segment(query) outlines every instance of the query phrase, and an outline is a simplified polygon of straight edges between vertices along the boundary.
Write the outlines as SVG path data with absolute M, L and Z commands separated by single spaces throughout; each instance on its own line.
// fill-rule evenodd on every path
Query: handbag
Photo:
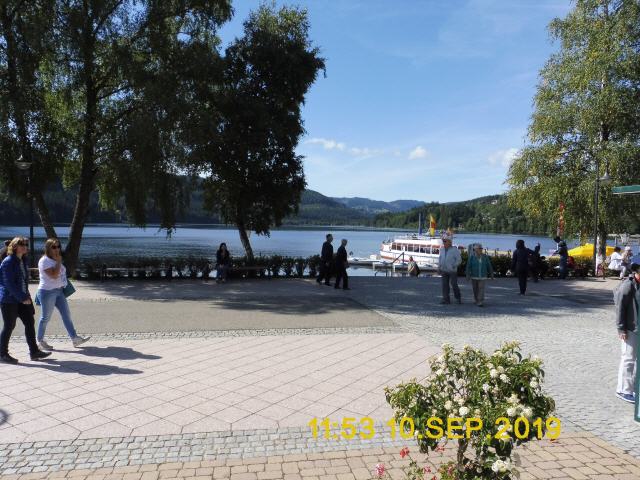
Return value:
M 67 284 L 63 289 L 63 293 L 65 297 L 68 297 L 72 295 L 76 290 L 73 285 L 69 280 L 67 280 Z

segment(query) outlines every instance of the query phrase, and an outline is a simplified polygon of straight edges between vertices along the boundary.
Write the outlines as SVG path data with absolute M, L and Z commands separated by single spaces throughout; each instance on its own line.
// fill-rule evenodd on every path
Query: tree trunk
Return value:
M 254 263 L 254 256 L 252 248 L 243 222 L 237 222 L 237 226 L 242 244 L 244 249 L 249 263 Z
M 50 217 L 49 211 L 46 205 L 42 192 L 33 192 L 35 207 L 41 221 L 41 223 L 45 231 L 47 238 L 57 238 L 57 234 Z
M 457 462 L 457 468 L 458 472 L 463 473 L 465 472 L 464 455 L 468 445 L 468 441 L 464 439 L 458 440 Z
M 82 52 L 83 52 L 83 73 L 86 96 L 85 100 L 84 133 L 83 137 L 79 189 L 76 199 L 73 218 L 70 226 L 69 239 L 65 251 L 65 263 L 69 272 L 75 275 L 83 232 L 89 210 L 89 204 L 90 196 L 94 188 L 94 182 L 96 173 L 95 166 L 95 127 L 97 116 L 98 93 L 94 76 L 95 70 L 94 66 L 95 56 L 95 39 L 93 35 L 92 19 L 88 11 L 84 25 Z

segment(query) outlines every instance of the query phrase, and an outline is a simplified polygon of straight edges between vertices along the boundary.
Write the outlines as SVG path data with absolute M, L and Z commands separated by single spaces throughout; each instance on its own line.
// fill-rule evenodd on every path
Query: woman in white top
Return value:
M 38 295 L 41 305 L 41 312 L 37 332 L 37 339 L 39 347 L 43 350 L 51 351 L 53 349 L 44 339 L 47 324 L 53 314 L 54 306 L 60 311 L 64 326 L 75 347 L 85 343 L 89 338 L 84 338 L 77 335 L 72 321 L 68 304 L 63 291 L 67 284 L 66 268 L 62 263 L 60 242 L 54 238 L 50 238 L 45 243 L 45 253 L 38 262 L 39 276 L 40 280 L 38 290 Z

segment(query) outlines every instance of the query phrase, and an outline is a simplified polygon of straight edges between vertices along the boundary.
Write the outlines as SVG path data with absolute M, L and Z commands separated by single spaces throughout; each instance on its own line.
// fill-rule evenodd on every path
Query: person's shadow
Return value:
M 144 354 L 128 347 L 110 346 L 105 347 L 87 346 L 83 346 L 73 350 L 67 350 L 57 349 L 53 352 L 70 353 L 79 354 L 87 356 L 103 358 L 115 358 L 121 360 L 133 360 L 137 359 L 148 360 L 156 360 L 162 358 L 162 357 L 155 355 Z
M 5 410 L 1 409 L 0 410 L 0 426 L 8 422 L 9 415 Z
M 32 368 L 40 368 L 60 373 L 74 373 L 82 375 L 93 376 L 119 375 L 134 374 L 140 374 L 144 372 L 133 369 L 119 367 L 114 365 L 109 365 L 97 364 L 83 361 L 65 360 L 46 359 L 41 361 L 21 364 L 25 367 Z

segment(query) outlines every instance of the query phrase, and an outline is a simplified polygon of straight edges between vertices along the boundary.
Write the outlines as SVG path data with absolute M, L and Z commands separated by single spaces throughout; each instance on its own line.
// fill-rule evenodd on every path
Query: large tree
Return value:
M 550 225 L 556 225 L 560 203 L 565 204 L 566 235 L 580 234 L 584 239 L 593 230 L 595 179 L 608 172 L 616 184 L 640 183 L 640 3 L 636 0 L 579 0 L 566 18 L 553 20 L 550 25 L 551 36 L 561 44 L 558 52 L 553 54 L 540 73 L 540 80 L 534 102 L 535 108 L 529 130 L 529 143 L 514 160 L 508 175 L 510 202 L 532 216 L 543 219 Z M 631 221 L 637 224 L 640 211 L 633 199 L 612 196 L 610 186 L 600 186 L 598 233 L 601 240 L 609 231 L 626 231 Z
M 174 176 L 185 165 L 190 154 L 181 143 L 184 118 L 195 87 L 203 76 L 199 55 L 204 51 L 215 54 L 218 42 L 215 36 L 216 28 L 231 16 L 230 0 L 63 0 L 35 2 L 8 0 L 3 3 L 0 69 L 4 100 L 0 114 L 3 146 L 7 146 L 2 182 L 5 190 L 19 193 L 23 190 L 12 171 L 11 163 L 18 153 L 34 161 L 33 195 L 38 200 L 49 179 L 63 176 L 66 186 L 77 189 L 75 208 L 64 258 L 70 271 L 75 270 L 92 192 L 98 190 L 104 205 L 111 206 L 123 199 L 130 222 L 144 225 L 146 208 L 151 201 L 162 213 L 162 227 L 171 229 L 175 222 L 176 209 L 180 207 L 180 184 Z M 61 131 L 54 139 L 63 138 L 62 147 L 56 153 L 48 144 L 58 145 L 40 132 Z M 43 217 L 46 207 L 39 210 L 48 235 L 56 235 L 53 226 Z M 28 102 L 31 89 L 45 98 L 48 102 Z M 41 118 L 58 120 L 46 124 L 47 129 L 36 129 Z M 11 77 L 12 69 L 27 74 Z M 26 127 L 20 128 L 21 117 L 25 119 Z M 36 147 L 42 154 L 33 156 Z M 12 42 L 21 48 L 11 48 Z
M 225 51 L 223 88 L 214 92 L 203 103 L 216 105 L 215 114 L 202 123 L 206 128 L 193 148 L 201 153 L 206 201 L 209 208 L 219 213 L 226 222 L 236 225 L 248 258 L 254 259 L 247 231 L 268 235 L 271 227 L 280 225 L 283 218 L 297 210 L 305 182 L 301 156 L 295 153 L 295 149 L 304 130 L 301 109 L 306 94 L 324 65 L 318 49 L 312 46 L 308 33 L 309 27 L 306 10 L 284 7 L 278 10 L 271 6 L 262 6 L 250 16 L 244 24 L 244 35 L 233 42 Z

